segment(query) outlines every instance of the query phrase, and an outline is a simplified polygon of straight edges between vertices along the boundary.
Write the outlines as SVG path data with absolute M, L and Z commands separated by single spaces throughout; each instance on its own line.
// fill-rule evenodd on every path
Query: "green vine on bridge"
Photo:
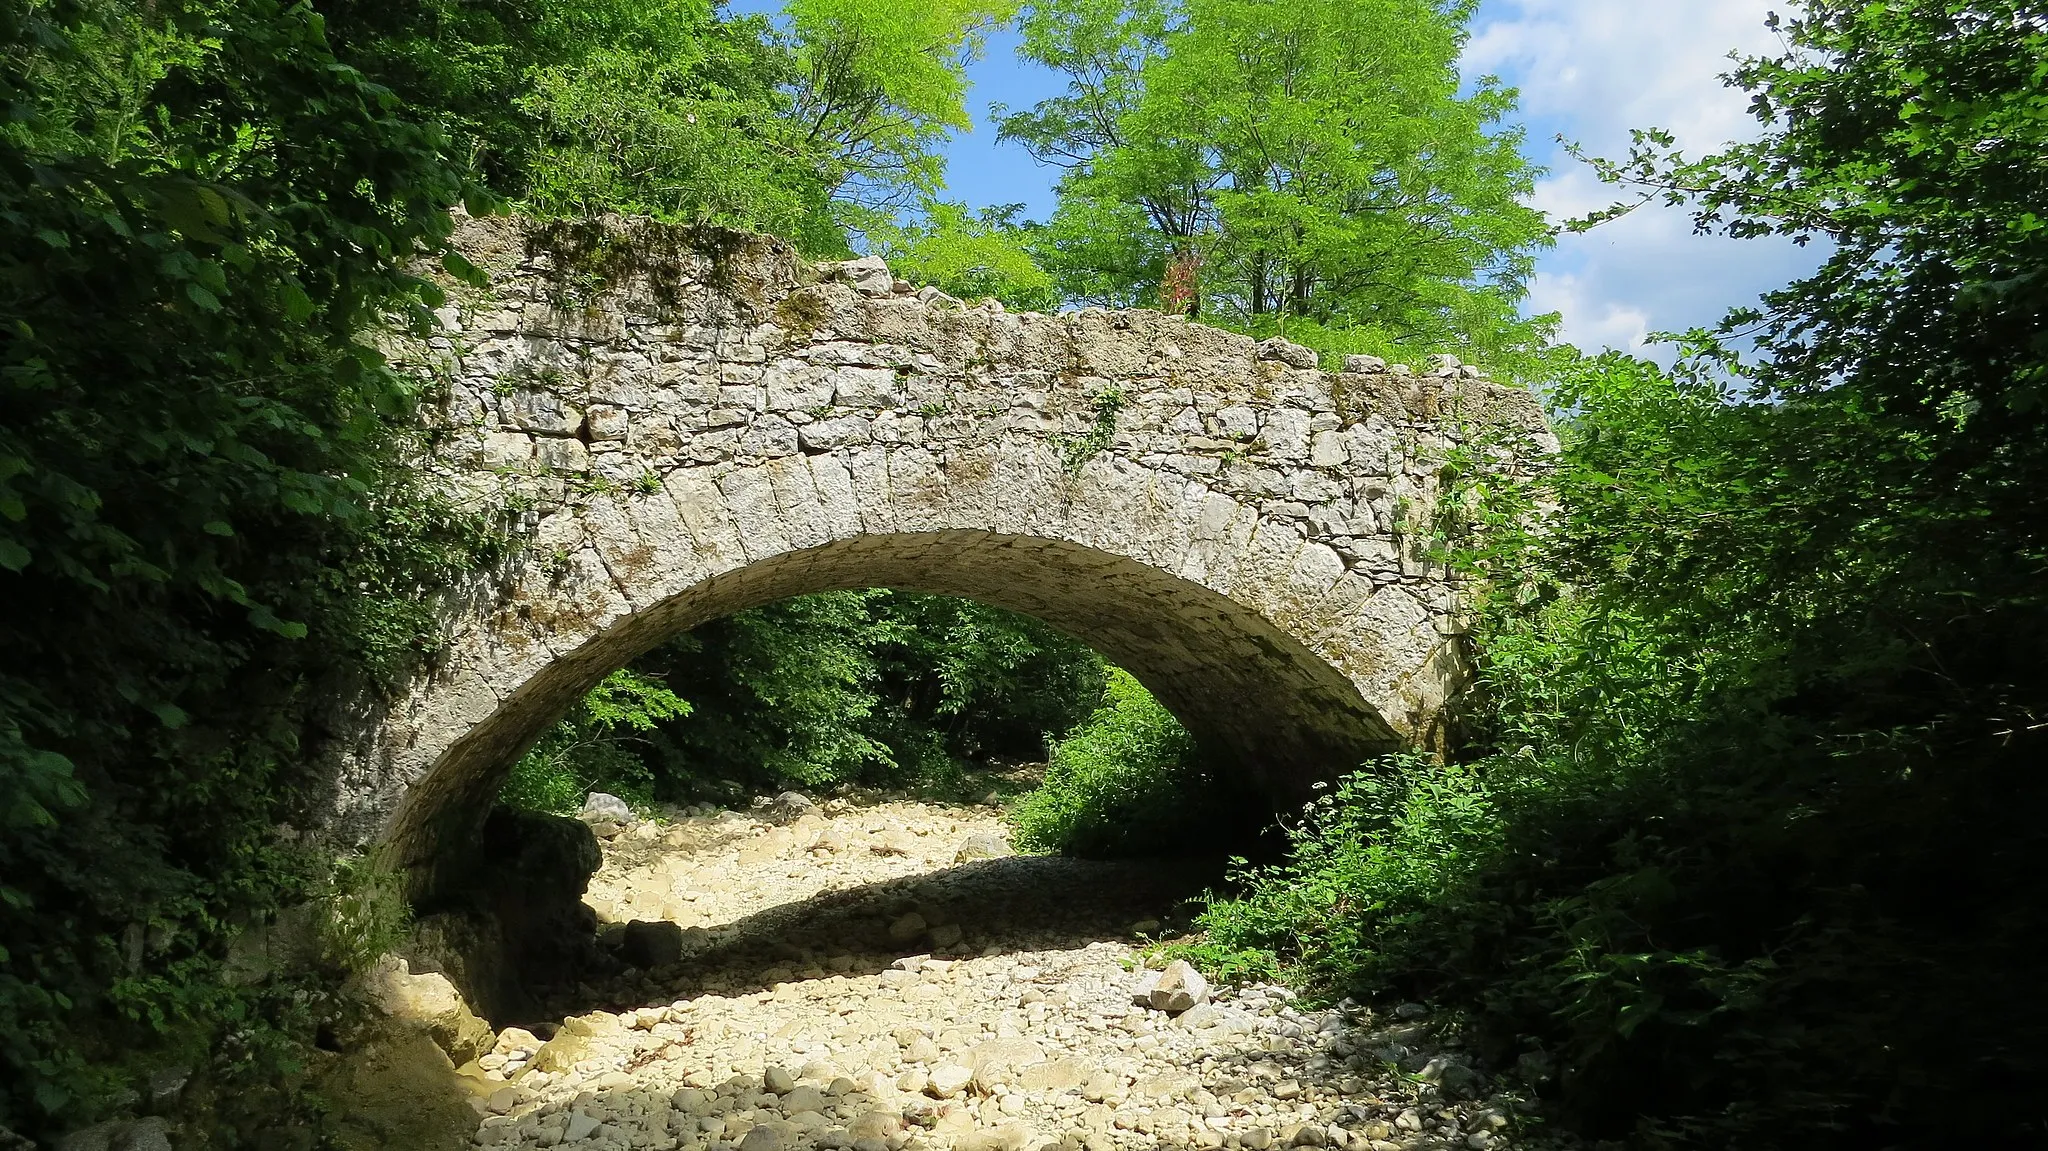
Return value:
M 1126 402 L 1126 398 L 1120 389 L 1111 386 L 1096 394 L 1091 401 L 1095 414 L 1091 428 L 1081 436 L 1068 439 L 1063 446 L 1063 464 L 1066 475 L 1077 476 L 1086 463 L 1109 448 L 1114 441 L 1118 417 Z

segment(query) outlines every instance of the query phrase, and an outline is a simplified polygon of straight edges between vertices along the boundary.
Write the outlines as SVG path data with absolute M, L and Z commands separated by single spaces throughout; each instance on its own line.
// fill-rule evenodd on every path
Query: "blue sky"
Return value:
M 1556 136 L 1578 141 L 1595 155 L 1621 156 L 1633 127 L 1667 127 L 1695 154 L 1754 131 L 1745 96 L 1721 85 L 1731 51 L 1766 54 L 1780 46 L 1763 24 L 1771 0 L 1484 0 L 1463 63 L 1468 76 L 1494 74 L 1520 90 L 1531 158 L 1549 169 L 1533 200 L 1556 220 L 1582 214 L 1617 198 L 1558 148 Z M 1584 236 L 1567 236 L 1541 258 L 1529 310 L 1563 314 L 1562 338 L 1586 348 L 1641 349 L 1645 334 L 1704 323 L 1809 269 L 1817 257 L 1786 244 L 1693 236 L 1685 213 L 1650 206 Z M 990 38 L 987 54 L 970 68 L 975 129 L 955 136 L 948 150 L 948 196 L 975 206 L 1024 202 L 1029 218 L 1043 218 L 1050 210 L 1056 169 L 1039 166 L 1021 148 L 997 142 L 988 107 L 996 102 L 1022 108 L 1061 90 L 1060 76 L 1016 59 L 1016 36 L 1005 31 Z M 739 0 L 738 10 L 773 10 L 767 0 Z

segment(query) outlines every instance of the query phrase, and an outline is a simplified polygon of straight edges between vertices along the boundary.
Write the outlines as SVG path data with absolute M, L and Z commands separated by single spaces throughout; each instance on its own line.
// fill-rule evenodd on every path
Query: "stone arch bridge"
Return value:
M 1329 373 L 1310 350 L 1143 311 L 1021 315 L 909 288 L 874 259 L 814 268 L 774 240 L 613 219 L 547 227 L 489 218 L 462 222 L 456 246 L 491 279 L 488 291 L 452 285 L 440 335 L 397 350 L 444 382 L 429 464 L 455 490 L 506 507 L 523 544 L 510 561 L 448 602 L 445 656 L 402 697 L 346 719 L 328 828 L 345 841 L 386 844 L 423 893 L 475 831 L 512 761 L 601 677 L 675 634 L 733 611 L 806 592 L 882 585 L 965 596 L 1046 619 L 1131 670 L 1201 738 L 1238 759 L 1276 799 L 1299 798 L 1311 782 L 1400 743 L 1431 743 L 1462 675 L 1457 586 L 1424 559 L 1419 527 L 1430 522 L 1449 452 L 1481 452 L 1499 469 L 1535 467 L 1554 446 L 1535 398 L 1441 357 L 1422 373 L 1357 356 Z

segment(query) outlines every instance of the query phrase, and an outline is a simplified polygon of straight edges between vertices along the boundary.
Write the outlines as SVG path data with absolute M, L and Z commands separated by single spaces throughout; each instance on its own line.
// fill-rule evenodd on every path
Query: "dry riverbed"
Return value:
M 562 991 L 546 1022 L 501 1032 L 492 1051 L 463 1070 L 478 1083 L 478 1145 L 672 1151 L 1123 1151 L 1141 1148 L 1342 1148 L 1348 1151 L 1535 1146 L 1527 1115 L 1464 1055 L 1442 1044 L 1427 1008 L 1302 1010 L 1281 986 L 1214 987 L 1201 1005 L 1173 1014 L 1133 1002 L 1147 944 L 1178 905 L 1216 877 L 1201 865 L 1096 863 L 1009 854 L 999 808 L 896 801 L 814 806 L 793 797 L 748 814 L 702 811 L 668 822 L 627 822 L 612 834 L 587 899 L 641 968 Z

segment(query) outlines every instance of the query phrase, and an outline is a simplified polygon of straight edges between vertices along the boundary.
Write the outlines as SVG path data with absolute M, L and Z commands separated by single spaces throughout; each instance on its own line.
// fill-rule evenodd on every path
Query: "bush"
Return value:
M 517 808 L 557 815 L 575 815 L 591 790 L 613 794 L 639 807 L 653 802 L 655 779 L 643 756 L 636 750 L 661 723 L 689 715 L 690 705 L 657 680 L 626 668 L 611 673 L 519 760 L 500 793 L 500 802 Z
M 1259 868 L 1242 868 L 1232 877 L 1238 894 L 1212 897 L 1198 922 L 1208 938 L 1194 953 L 1205 968 L 1227 977 L 1259 975 L 1284 969 L 1295 980 L 1320 988 L 1384 990 L 1412 959 L 1399 932 L 1387 928 L 1456 901 L 1475 867 L 1495 851 L 1501 832 L 1498 804 L 1479 776 L 1469 769 L 1403 754 L 1342 779 L 1333 792 L 1310 804 L 1301 823 L 1290 832 L 1286 862 Z
M 879 590 L 813 594 L 737 613 L 679 637 L 609 678 L 518 763 L 501 794 L 505 803 L 534 810 L 570 814 L 590 789 L 610 791 L 635 804 L 730 796 L 735 788 L 813 787 L 845 782 L 899 786 L 944 786 L 959 781 L 962 764 L 1000 756 L 1030 757 L 1081 719 L 1100 698 L 1104 665 L 1092 650 L 1038 621 L 961 599 Z
M 1101 857 L 1176 852 L 1184 827 L 1201 819 L 1211 780 L 1196 763 L 1193 742 L 1177 720 L 1128 672 L 1112 668 L 1103 695 L 1104 703 L 1079 727 L 1052 748 L 1044 782 L 1016 806 L 1011 815 L 1018 846 L 1024 850 Z
M 2007 993 L 2035 963 L 2039 910 L 2009 895 L 2012 878 L 2041 872 L 2048 841 L 2032 814 L 2047 795 L 2025 732 L 1999 717 L 2041 712 L 2038 664 L 2016 655 L 2043 632 L 2033 595 L 1999 597 L 1988 573 L 1969 586 L 1953 580 L 1947 551 L 1924 555 L 1886 532 L 1800 577 L 1775 550 L 1810 546 L 1792 524 L 1806 487 L 1756 503 L 1779 478 L 1769 470 L 1825 435 L 1849 443 L 1857 419 L 1808 404 L 1740 405 L 1646 364 L 1612 358 L 1584 366 L 1559 392 L 1573 406 L 1544 531 L 1459 557 L 1494 580 L 1480 614 L 1480 696 L 1464 765 L 1397 759 L 1355 777 L 1311 811 L 1281 866 L 1240 870 L 1237 893 L 1210 901 L 1202 957 L 1229 970 L 1278 969 L 1323 993 L 1434 998 L 1468 1013 L 1482 1049 L 1502 1061 L 1533 1045 L 1556 1057 L 1558 1110 L 1584 1131 L 1641 1145 L 1842 1148 L 2006 1139 L 2028 1129 L 1996 1102 L 2042 1074 L 2048 1017 L 2034 1000 Z M 1943 588 L 1972 587 L 1946 615 L 1930 610 Z M 1500 519 L 1479 500 L 1479 524 L 1523 522 L 1524 503 Z
M 366 334 L 388 318 L 424 330 L 443 295 L 407 267 L 441 248 L 457 202 L 484 206 L 428 122 L 333 57 L 311 7 L 242 0 L 53 3 L 0 1 L 0 359 L 0 973 L 0 1127 L 36 1140 L 85 1123 L 128 1093 L 136 1063 L 211 1046 L 197 1073 L 237 1107 L 261 1094 L 224 1081 L 264 1067 L 284 1034 L 311 1039 L 290 988 L 230 986 L 223 974 L 231 938 L 320 886 L 325 868 L 277 830 L 301 818 L 318 782 L 302 743 L 336 705 L 403 678 L 439 641 L 429 606 L 457 572 L 492 550 L 484 525 L 418 490 L 415 402 L 424 382 L 391 371 Z

